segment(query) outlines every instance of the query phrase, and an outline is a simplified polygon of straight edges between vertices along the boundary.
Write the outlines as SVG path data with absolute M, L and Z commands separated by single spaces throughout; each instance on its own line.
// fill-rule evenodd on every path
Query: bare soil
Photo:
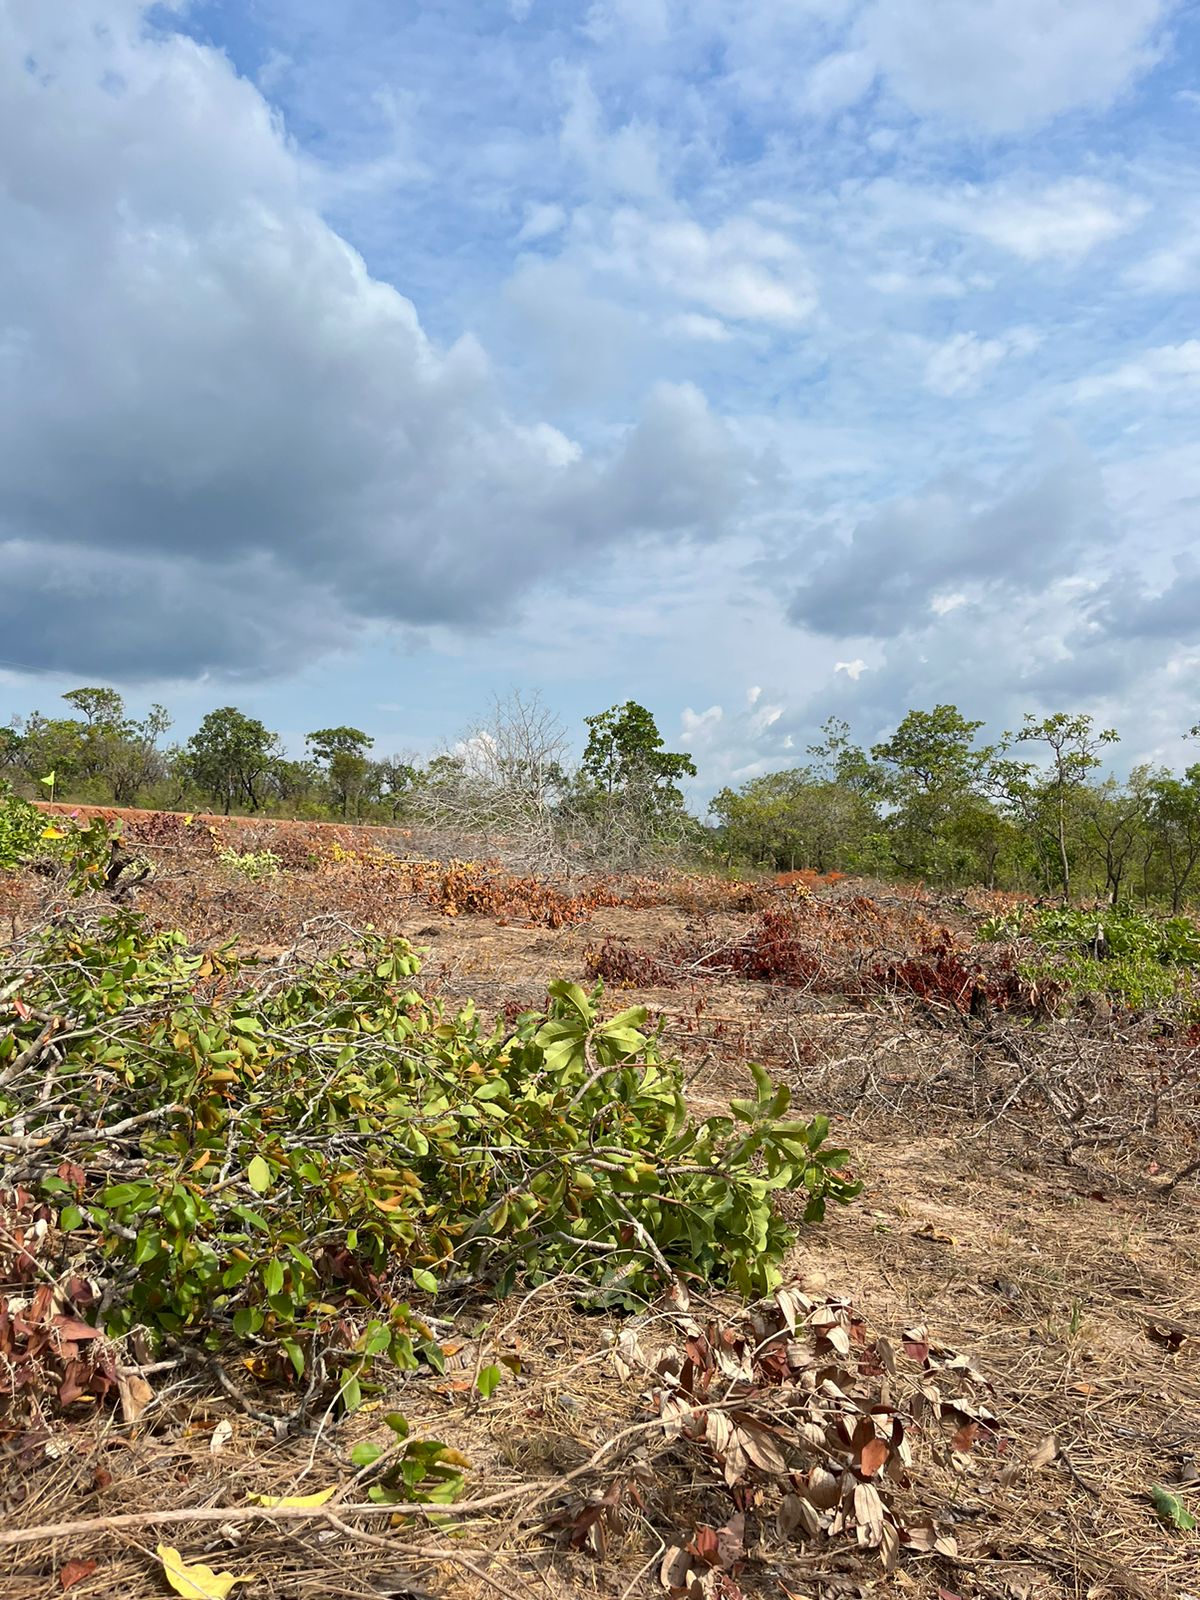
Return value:
M 867 1187 L 859 1201 L 803 1232 L 788 1274 L 811 1298 L 847 1300 L 872 1332 L 899 1345 L 914 1328 L 970 1363 L 996 1425 L 972 1448 L 934 1450 L 923 1466 L 923 1492 L 957 1533 L 955 1554 L 907 1548 L 889 1573 L 872 1550 L 781 1542 L 773 1530 L 748 1534 L 745 1558 L 732 1574 L 714 1569 L 696 1596 L 835 1596 L 879 1590 L 955 1600 L 972 1598 L 1198 1600 L 1200 1535 L 1164 1525 L 1148 1493 L 1163 1484 L 1200 1518 L 1200 1185 L 1194 1176 L 1166 1186 L 1197 1155 L 1196 1076 L 1167 1098 L 1148 1019 L 972 1015 L 891 992 L 866 993 L 848 968 L 845 993 L 680 971 L 670 983 L 609 993 L 614 1009 L 643 1002 L 662 1023 L 666 1049 L 685 1063 L 693 1108 L 718 1111 L 746 1087 L 748 1058 L 791 1086 L 799 1114 L 829 1113 Z M 469 1459 L 472 1498 L 514 1491 L 454 1541 L 410 1520 L 353 1534 L 326 1523 L 215 1522 L 66 1533 L 0 1548 L 3 1600 L 39 1600 L 64 1592 L 68 1561 L 97 1563 L 70 1591 L 80 1599 L 167 1593 L 153 1550 L 160 1537 L 223 1571 L 256 1575 L 245 1596 L 489 1595 L 662 1596 L 662 1554 L 689 1517 L 729 1518 L 732 1503 L 720 1480 L 658 1436 L 648 1397 L 654 1375 L 613 1359 L 627 1322 L 577 1311 L 566 1288 L 551 1286 L 505 1303 L 455 1307 L 448 1375 L 407 1376 L 386 1400 Z M 450 1003 L 469 998 L 499 1015 L 538 1005 L 554 976 L 590 983 L 590 956 L 609 938 L 639 949 L 737 943 L 758 913 L 722 909 L 729 897 L 663 883 L 659 904 L 603 905 L 559 928 L 505 916 L 444 915 L 423 896 L 380 886 L 371 905 L 360 875 L 342 862 L 249 885 L 190 847 L 165 846 L 139 904 L 198 939 L 275 949 L 338 914 L 404 935 L 424 954 L 423 983 Z M 150 1376 L 155 1399 L 131 1422 L 117 1414 L 60 1418 L 42 1455 L 11 1460 L 0 1483 L 0 1528 L 11 1531 L 171 1508 L 245 1507 L 248 1492 L 303 1493 L 348 1480 L 350 1445 L 381 1432 L 374 1412 L 283 1442 L 190 1372 Z M 918 908 L 968 946 L 978 906 L 884 887 L 840 884 L 822 893 Z M 570 1548 L 571 1519 L 622 1475 L 634 1488 L 596 1537 Z M 517 1356 L 521 1374 L 483 1404 L 469 1379 L 494 1350 Z M 642 1427 L 633 1459 L 618 1450 L 547 1495 L 622 1430 Z M 14 924 L 34 915 L 43 885 L 12 883 L 5 892 Z M 1082 1083 L 1083 1112 L 1052 1098 L 1067 1081 Z M 754 1531 L 757 1490 L 739 1498 Z M 660 1307 L 640 1324 L 652 1332 L 668 1314 Z M 251 1372 L 237 1386 L 259 1401 Z

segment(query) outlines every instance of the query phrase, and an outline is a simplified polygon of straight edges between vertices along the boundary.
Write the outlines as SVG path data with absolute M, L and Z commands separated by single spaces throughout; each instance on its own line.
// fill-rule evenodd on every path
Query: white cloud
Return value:
M 535 242 L 557 234 L 566 224 L 566 213 L 563 207 L 557 203 L 529 202 L 525 208 L 524 220 L 517 236 L 520 242 Z
M 1190 340 L 1181 344 L 1157 347 L 1113 369 L 1081 379 L 1076 385 L 1075 394 L 1081 401 L 1092 401 L 1116 393 L 1147 393 L 1162 394 L 1178 388 L 1200 384 L 1200 340 Z
M 593 0 L 584 23 L 585 32 L 596 42 L 604 42 L 615 36 L 622 37 L 632 33 L 640 39 L 660 44 L 667 36 L 670 26 L 669 0 Z
M 702 750 L 711 745 L 720 735 L 724 718 L 723 708 L 719 705 L 714 705 L 699 713 L 687 707 L 682 711 L 680 721 L 681 737 L 691 752 Z
M 612 217 L 610 246 L 597 252 L 597 263 L 637 280 L 652 282 L 672 297 L 698 305 L 720 318 L 795 327 L 808 319 L 816 305 L 815 283 L 800 250 L 788 236 L 747 217 L 734 217 L 711 230 L 686 217 L 658 218 L 624 207 Z
M 967 187 L 937 207 L 947 221 L 1030 263 L 1050 259 L 1074 261 L 1129 230 L 1144 215 L 1146 204 L 1096 180 L 1068 177 L 1035 190 L 1001 183 L 987 187 Z
M 867 669 L 867 662 L 860 657 L 853 660 L 845 662 L 840 661 L 835 664 L 834 673 L 845 673 L 848 678 L 856 682 Z
M 670 318 L 665 325 L 666 332 L 684 339 L 712 343 L 727 343 L 732 337 L 730 329 L 720 319 L 698 313 L 684 313 Z
M 602 187 L 625 195 L 654 196 L 663 188 L 658 140 L 653 126 L 635 119 L 609 131 L 602 107 L 584 68 L 562 68 L 558 75 L 560 91 L 565 103 L 559 143 L 564 153 L 578 162 L 593 181 Z
M 1002 340 L 981 338 L 972 331 L 953 335 L 931 351 L 925 364 L 924 381 L 926 388 L 937 394 L 950 397 L 974 392 L 991 369 L 1004 359 L 1008 349 Z
M 956 397 L 976 392 L 993 369 L 1010 356 L 1028 353 L 1041 341 L 1034 331 L 1020 327 L 998 338 L 983 338 L 974 332 L 956 333 L 929 348 L 924 371 L 924 384 L 931 392 L 946 397 Z
M 1183 219 L 1185 224 L 1172 242 L 1153 251 L 1125 272 L 1125 281 L 1133 288 L 1154 294 L 1175 294 L 1200 289 L 1200 213 Z
M 858 34 L 899 97 L 917 113 L 941 116 L 997 133 L 1033 128 L 1067 110 L 1107 106 L 1161 55 L 1160 25 L 1175 8 L 1170 0 L 914 0 L 872 0 L 861 17 Z
M 876 76 L 876 65 L 870 54 L 862 50 L 846 50 L 826 56 L 809 71 L 800 91 L 799 101 L 803 109 L 817 116 L 828 116 L 858 102 L 869 89 Z

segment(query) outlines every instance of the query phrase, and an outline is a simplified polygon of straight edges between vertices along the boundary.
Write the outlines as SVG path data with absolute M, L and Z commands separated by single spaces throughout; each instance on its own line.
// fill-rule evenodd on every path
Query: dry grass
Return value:
M 1157 1518 L 1146 1491 L 1164 1483 L 1200 1515 L 1200 1253 L 1195 1176 L 1164 1186 L 1195 1159 L 1200 1131 L 1200 1070 L 1180 1043 L 1155 1038 L 1151 1025 L 1071 1016 L 1041 1024 L 996 1017 L 986 1022 L 889 998 L 821 994 L 701 976 L 679 985 L 623 994 L 660 1014 L 668 1046 L 687 1063 L 696 1109 L 717 1109 L 744 1088 L 743 1061 L 754 1057 L 791 1083 L 800 1110 L 832 1113 L 868 1187 L 860 1202 L 803 1235 L 791 1276 L 814 1297 L 842 1297 L 893 1344 L 917 1325 L 978 1368 L 996 1428 L 966 1453 L 926 1438 L 910 1491 L 956 1530 L 957 1555 L 906 1551 L 890 1575 L 870 1551 L 778 1541 L 764 1484 L 738 1486 L 749 1529 L 740 1592 L 766 1598 L 905 1590 L 917 1600 L 975 1596 L 1009 1600 L 1182 1600 L 1200 1595 L 1200 1533 L 1171 1532 Z M 650 1375 L 620 1369 L 612 1352 L 627 1323 L 581 1312 L 561 1281 L 507 1302 L 437 1307 L 452 1355 L 447 1374 L 392 1377 L 376 1408 L 307 1436 L 280 1439 L 190 1370 L 151 1375 L 154 1399 L 134 1421 L 111 1414 L 51 1421 L 45 1438 L 9 1442 L 0 1480 L 0 1531 L 146 1512 L 144 1525 L 0 1546 L 3 1600 L 41 1600 L 63 1592 L 59 1576 L 68 1560 L 97 1561 L 71 1594 L 138 1599 L 167 1593 L 153 1550 L 159 1538 L 221 1569 L 257 1575 L 246 1596 L 595 1595 L 621 1600 L 658 1593 L 662 1547 L 700 1521 L 719 1528 L 736 1503 L 700 1451 L 664 1437 L 649 1401 Z M 163 857 L 142 907 L 193 932 L 267 948 L 293 940 L 303 922 L 333 913 L 405 935 L 426 952 L 425 981 L 452 999 L 471 995 L 498 1013 L 538 1002 L 550 976 L 584 977 L 586 950 L 610 934 L 643 945 L 710 934 L 736 940 L 766 893 L 753 888 L 739 911 L 728 888 L 662 886 L 659 905 L 642 885 L 629 905 L 595 905 L 585 920 L 553 929 L 494 918 L 439 915 L 419 894 L 387 896 L 338 863 L 254 886 L 185 851 Z M 380 1416 L 390 1406 L 470 1459 L 469 1500 L 509 1496 L 458 1519 L 453 1537 L 418 1518 L 273 1523 L 244 1517 L 249 1493 L 303 1493 L 352 1480 L 353 1443 L 386 1435 Z M 959 937 L 993 904 L 878 890 L 880 909 L 950 924 Z M 620 1479 L 627 1492 L 582 1549 L 570 1549 L 572 1518 Z M 519 1368 L 487 1403 L 473 1391 L 473 1372 L 498 1355 Z M 19 923 L 45 903 L 45 884 L 12 883 L 6 910 Z M 226 1507 L 231 1517 L 155 1529 L 151 1512 Z M 254 1409 L 287 1409 L 236 1366 L 235 1379 Z M 672 1335 L 667 1305 L 641 1322 L 646 1349 Z M 863 887 L 841 884 L 823 893 L 841 900 Z

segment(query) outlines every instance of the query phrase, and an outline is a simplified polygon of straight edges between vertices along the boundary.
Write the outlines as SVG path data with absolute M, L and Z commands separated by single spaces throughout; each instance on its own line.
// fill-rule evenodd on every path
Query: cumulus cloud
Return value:
M 1000 134 L 1035 127 L 1067 110 L 1107 107 L 1136 78 L 1156 62 L 1164 47 L 1160 26 L 1176 7 L 1166 0 L 938 0 L 873 0 L 860 17 L 859 34 L 895 93 L 916 113 L 938 115 Z
M 593 454 L 547 424 L 527 423 L 507 410 L 485 354 L 469 336 L 443 349 L 426 336 L 411 302 L 382 282 L 309 206 L 301 166 L 266 102 L 214 49 L 145 28 L 142 6 L 79 0 L 70 17 L 31 3 L 0 11 L 0 233 L 22 246 L 0 257 L 0 555 L 5 571 L 0 607 L 6 654 L 34 666 L 132 678 L 282 668 L 351 638 L 364 623 L 485 622 L 528 584 L 632 535 L 712 536 L 737 503 L 745 481 L 746 457 L 695 387 L 662 383 L 651 393 L 641 419 Z
M 885 504 L 857 523 L 847 540 L 828 551 L 792 598 L 791 619 L 825 635 L 889 637 L 921 624 L 935 597 L 957 587 L 975 587 L 997 602 L 1006 594 L 1035 592 L 1074 567 L 1080 553 L 1108 543 L 1113 533 L 1098 466 L 1067 431 L 1056 428 L 1049 432 L 1036 459 L 999 486 L 954 479 Z
M 1125 640 L 1143 640 L 1178 643 L 1193 643 L 1200 639 L 1200 565 L 1191 554 L 1178 558 L 1174 578 L 1164 587 L 1155 591 L 1134 575 L 1126 573 L 1114 577 L 1098 591 L 1089 609 L 1094 629 L 1104 637 Z

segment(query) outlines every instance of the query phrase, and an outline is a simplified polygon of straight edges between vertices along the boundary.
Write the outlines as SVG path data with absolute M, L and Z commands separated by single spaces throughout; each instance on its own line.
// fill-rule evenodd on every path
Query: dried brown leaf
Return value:
M 670 1589 L 683 1589 L 687 1585 L 692 1568 L 692 1557 L 685 1548 L 677 1545 L 671 1545 L 665 1550 L 659 1571 L 659 1580 L 663 1587 Z
M 98 1563 L 95 1559 L 77 1559 L 66 1562 L 57 1575 L 61 1588 L 65 1591 L 84 1581 L 96 1571 Z
M 787 1471 L 787 1463 L 779 1442 L 770 1430 L 760 1424 L 747 1421 L 740 1421 L 737 1428 L 738 1439 L 745 1453 L 753 1464 L 767 1473 L 782 1474 Z
M 821 1531 L 822 1523 L 819 1514 L 810 1501 L 795 1493 L 784 1496 L 777 1513 L 777 1528 L 782 1539 L 789 1539 L 798 1532 L 804 1538 L 815 1538 Z
M 885 1508 L 877 1491 L 869 1484 L 861 1483 L 855 1486 L 853 1502 L 857 1539 L 860 1547 L 875 1548 L 882 1544 L 886 1515 Z

